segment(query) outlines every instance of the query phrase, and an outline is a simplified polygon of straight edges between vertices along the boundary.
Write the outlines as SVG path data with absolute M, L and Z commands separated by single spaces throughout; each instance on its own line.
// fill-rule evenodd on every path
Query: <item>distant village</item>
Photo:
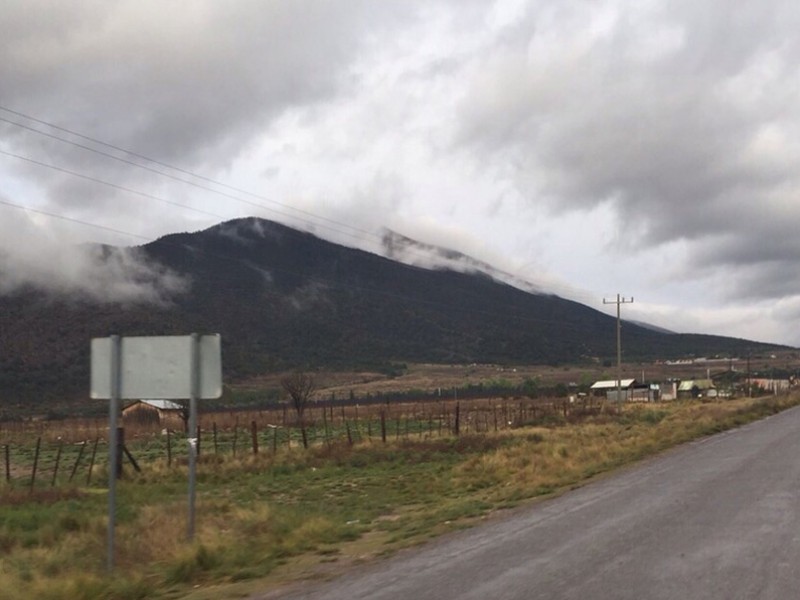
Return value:
M 687 399 L 705 399 L 762 396 L 768 394 L 778 394 L 800 385 L 800 379 L 793 375 L 783 378 L 770 378 L 750 376 L 748 372 L 743 373 L 735 367 L 742 361 L 737 358 L 698 358 L 663 362 L 666 366 L 707 366 L 707 376 L 703 378 L 684 379 L 672 378 L 659 382 L 638 381 L 632 378 L 597 381 L 591 385 L 590 393 L 597 396 L 604 396 L 610 400 L 619 400 L 618 393 L 622 401 L 639 402 L 654 402 Z M 726 370 L 711 377 L 711 367 L 727 366 Z
M 669 401 L 679 399 L 728 398 L 736 396 L 754 396 L 788 391 L 792 387 L 798 385 L 796 378 L 784 379 L 748 378 L 733 385 L 719 386 L 711 379 L 674 380 L 657 383 L 647 383 L 639 382 L 635 379 L 620 379 L 619 384 L 619 392 L 623 401 L 640 402 L 648 402 Z M 594 383 L 590 388 L 593 395 L 604 395 L 610 400 L 618 400 L 618 380 L 602 380 Z
M 552 392 L 561 387 L 556 395 L 574 402 L 590 397 L 604 399 L 611 402 L 667 402 L 677 400 L 707 400 L 761 396 L 788 392 L 793 388 L 800 387 L 800 378 L 795 371 L 775 368 L 775 372 L 785 376 L 768 377 L 751 375 L 745 359 L 731 358 L 696 358 L 657 363 L 667 367 L 675 367 L 675 371 L 706 370 L 705 377 L 683 378 L 679 376 L 664 376 L 646 379 L 643 371 L 641 380 L 635 378 L 605 379 L 592 382 L 559 384 Z M 454 398 L 480 398 L 495 394 L 505 397 L 511 394 L 531 395 L 531 390 L 526 390 L 524 384 L 514 385 L 514 392 L 510 382 L 501 380 L 496 388 L 491 381 L 484 384 L 470 384 L 454 392 L 440 387 L 433 390 L 414 390 L 394 393 L 388 392 L 354 396 L 351 391 L 349 398 L 343 395 L 337 398 L 333 393 L 328 397 L 318 396 L 315 401 L 337 404 L 397 401 L 438 400 L 451 393 Z M 186 408 L 183 404 L 161 399 L 141 399 L 127 405 L 122 411 L 124 422 L 144 424 L 151 423 L 180 430 L 186 419 Z M 510 367 L 497 367 L 498 372 L 516 373 L 518 369 Z M 549 395 L 546 387 L 535 394 L 543 397 Z

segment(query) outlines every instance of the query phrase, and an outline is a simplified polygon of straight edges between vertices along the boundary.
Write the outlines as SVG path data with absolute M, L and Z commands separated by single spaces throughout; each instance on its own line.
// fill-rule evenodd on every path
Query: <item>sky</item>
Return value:
M 623 316 L 681 332 L 711 333 L 800 346 L 800 36 L 800 4 L 777 0 L 731 4 L 727 1 L 573 0 L 305 0 L 279 1 L 7 0 L 0 13 L 0 294 L 27 284 L 103 298 L 156 301 L 188 284 L 126 253 L 106 269 L 89 242 L 134 246 L 171 232 L 200 230 L 228 219 L 252 215 L 272 219 L 348 245 L 379 252 L 382 229 L 472 255 L 548 291 L 609 312 L 618 293 L 635 301 L 623 306 Z

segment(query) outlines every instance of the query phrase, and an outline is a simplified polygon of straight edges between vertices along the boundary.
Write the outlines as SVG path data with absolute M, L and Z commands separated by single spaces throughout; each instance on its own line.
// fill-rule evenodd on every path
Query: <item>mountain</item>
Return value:
M 432 253 L 446 263 L 424 268 L 322 240 L 316 236 L 266 220 L 251 218 L 226 222 L 199 232 L 168 235 L 134 250 L 137 260 L 159 266 L 149 271 L 185 280 L 184 289 L 159 302 L 106 302 L 76 296 L 48 295 L 30 288 L 0 298 L 0 399 L 5 404 L 88 397 L 90 338 L 111 335 L 171 335 L 213 332 L 222 334 L 224 375 L 229 382 L 259 373 L 302 366 L 338 368 L 386 366 L 390 361 L 460 363 L 480 362 L 557 364 L 614 359 L 616 319 L 589 307 L 552 295 L 527 291 L 503 281 L 503 273 L 464 255 L 437 249 Z M 679 358 L 688 356 L 741 355 L 777 347 L 718 336 L 667 333 L 627 322 L 622 332 L 625 359 Z M 427 250 L 395 234 L 387 241 L 395 258 Z M 149 285 L 138 270 L 131 284 Z M 116 250 L 107 248 L 103 255 L 113 257 Z

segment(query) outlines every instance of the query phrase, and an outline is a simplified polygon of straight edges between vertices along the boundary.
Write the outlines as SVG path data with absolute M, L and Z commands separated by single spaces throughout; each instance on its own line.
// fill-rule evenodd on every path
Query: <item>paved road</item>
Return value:
M 329 583 L 295 590 L 283 597 L 296 599 L 447 600 L 577 599 L 610 600 L 792 599 L 800 597 L 800 409 L 793 409 L 763 421 L 687 445 L 611 477 L 486 525 L 443 538 L 418 550 L 355 571 Z

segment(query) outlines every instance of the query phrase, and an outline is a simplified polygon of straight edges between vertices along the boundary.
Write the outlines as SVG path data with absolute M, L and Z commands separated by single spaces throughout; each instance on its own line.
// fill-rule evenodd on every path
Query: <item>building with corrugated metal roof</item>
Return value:
M 133 402 L 122 410 L 123 426 L 129 426 L 164 429 L 184 429 L 185 423 L 184 417 L 185 413 L 184 408 L 181 404 L 167 400 L 144 399 Z
M 717 391 L 712 379 L 699 379 L 697 380 L 686 380 L 680 382 L 677 393 L 678 399 L 685 399 L 711 397 L 717 397 Z
M 617 379 L 613 380 L 604 380 L 595 382 L 590 388 L 591 394 L 599 396 L 605 395 L 608 400 L 613 401 L 617 401 Z M 636 379 L 620 379 L 619 384 L 622 402 L 632 399 L 632 391 L 636 383 Z

